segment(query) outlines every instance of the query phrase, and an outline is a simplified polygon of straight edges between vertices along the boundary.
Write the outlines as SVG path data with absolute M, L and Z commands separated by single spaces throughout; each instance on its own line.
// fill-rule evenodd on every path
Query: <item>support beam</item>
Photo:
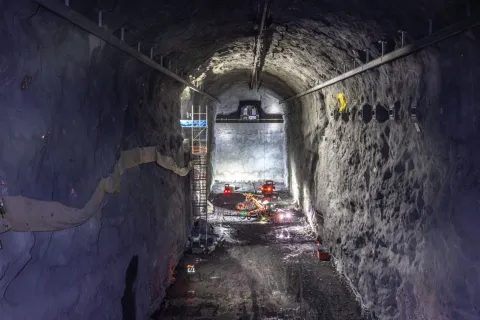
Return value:
M 420 40 L 412 44 L 405 46 L 378 58 L 373 60 L 368 63 L 361 66 L 314 87 L 284 100 L 280 101 L 281 104 L 315 92 L 324 88 L 362 73 L 387 63 L 404 57 L 414 53 L 427 47 L 451 37 L 469 29 L 480 25 L 480 16 L 473 16 L 469 18 L 450 26 Z
M 173 73 L 145 55 L 137 51 L 113 35 L 106 31 L 76 12 L 65 6 L 60 2 L 53 2 L 45 0 L 32 0 L 42 7 L 54 13 L 86 31 L 128 54 L 143 63 L 149 66 L 174 79 L 206 97 L 216 102 L 220 102 L 218 99 L 200 89 Z
M 258 62 L 262 51 L 263 35 L 263 31 L 265 27 L 265 22 L 267 13 L 268 1 L 269 0 L 265 0 L 264 9 L 263 11 L 261 23 L 259 29 L 259 33 L 256 42 L 255 48 L 256 50 L 254 54 L 254 61 L 252 70 L 251 85 L 251 89 L 254 89 L 257 85 L 258 77 L 257 73 L 258 67 Z

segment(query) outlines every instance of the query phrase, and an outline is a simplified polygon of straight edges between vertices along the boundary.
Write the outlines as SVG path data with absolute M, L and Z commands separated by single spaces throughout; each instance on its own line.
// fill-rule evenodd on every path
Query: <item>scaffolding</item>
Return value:
M 184 120 L 182 126 L 191 128 L 191 151 L 193 166 L 193 174 L 191 180 L 191 189 L 192 201 L 191 205 L 192 209 L 192 215 L 195 219 L 202 218 L 207 220 L 207 202 L 208 192 L 207 188 L 208 166 L 208 115 L 207 106 L 198 106 L 196 107 L 192 105 L 191 113 L 189 115 L 189 120 Z

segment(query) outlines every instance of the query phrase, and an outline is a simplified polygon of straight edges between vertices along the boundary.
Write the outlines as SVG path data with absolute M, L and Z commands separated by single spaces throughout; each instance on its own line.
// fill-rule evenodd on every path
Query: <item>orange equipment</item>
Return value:
M 265 195 L 270 195 L 274 192 L 275 188 L 274 182 L 271 180 L 267 180 L 262 186 L 260 189 L 261 192 Z

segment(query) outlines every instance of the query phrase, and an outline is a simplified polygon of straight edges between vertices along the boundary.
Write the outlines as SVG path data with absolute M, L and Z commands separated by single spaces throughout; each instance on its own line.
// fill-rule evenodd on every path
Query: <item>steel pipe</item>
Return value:
M 480 25 L 480 16 L 473 16 L 469 18 L 443 29 L 412 44 L 410 44 L 382 56 L 367 63 L 359 67 L 318 85 L 298 94 L 278 102 L 281 104 L 315 92 L 321 89 L 347 79 L 387 63 L 407 56 L 432 45 L 458 34 L 466 30 L 476 27 Z
M 128 54 L 143 63 L 153 68 L 185 85 L 193 90 L 214 101 L 220 103 L 219 99 L 214 97 L 168 70 L 147 56 L 142 54 L 105 30 L 99 27 L 94 23 L 90 21 L 83 16 L 60 3 L 53 2 L 49 2 L 42 0 L 32 0 L 40 6 L 52 12 L 84 30 Z

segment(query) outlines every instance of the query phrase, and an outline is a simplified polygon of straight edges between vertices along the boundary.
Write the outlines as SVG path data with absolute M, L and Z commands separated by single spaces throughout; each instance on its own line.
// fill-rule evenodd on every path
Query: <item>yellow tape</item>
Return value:
M 344 93 L 339 93 L 337 96 L 337 98 L 339 102 L 340 106 L 338 111 L 342 113 L 347 111 L 347 101 Z

